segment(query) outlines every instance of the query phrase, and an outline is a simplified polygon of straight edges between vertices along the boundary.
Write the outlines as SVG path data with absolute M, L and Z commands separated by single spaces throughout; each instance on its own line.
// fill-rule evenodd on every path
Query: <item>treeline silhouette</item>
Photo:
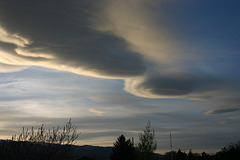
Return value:
M 32 129 L 34 128 L 28 129 L 23 128 L 22 132 L 18 136 L 16 135 L 12 136 L 12 140 L 5 140 L 0 143 L 0 160 L 68 160 L 66 159 L 73 160 L 123 160 L 240 160 L 240 142 L 232 143 L 224 147 L 218 152 L 215 154 L 207 154 L 206 152 L 198 153 L 193 153 L 191 149 L 188 153 L 187 153 L 180 150 L 168 152 L 163 155 L 155 154 L 154 152 L 157 147 L 157 143 L 155 137 L 154 129 L 151 128 L 151 124 L 152 123 L 148 122 L 143 132 L 139 134 L 139 142 L 135 147 L 133 139 L 127 139 L 124 135 L 120 135 L 117 139 L 113 146 L 111 155 L 109 155 L 109 158 L 89 157 L 82 157 L 72 151 L 75 141 L 78 137 L 80 133 L 77 132 L 77 127 L 73 125 L 70 119 L 63 128 L 57 127 L 48 130 L 47 131 L 43 125 L 36 130 Z
M 156 149 L 157 144 L 155 138 L 154 130 L 152 129 L 151 128 L 151 124 L 149 121 L 146 126 L 146 128 L 143 133 L 139 135 L 139 142 L 137 146 L 134 146 L 134 142 L 129 139 L 127 140 L 124 135 L 121 135 L 114 144 L 113 148 L 113 152 L 111 158 L 111 160 L 240 160 L 240 141 L 236 143 L 233 143 L 223 148 L 218 152 L 215 154 L 207 154 L 206 152 L 198 153 L 193 153 L 191 149 L 188 153 L 183 152 L 179 149 L 178 151 L 171 151 L 166 153 L 162 156 L 158 156 L 158 154 L 154 154 L 154 150 Z
M 165 153 L 164 157 L 160 158 L 159 160 L 196 160 L 240 160 L 240 141 L 237 141 L 239 142 L 229 144 L 228 146 L 224 147 L 218 152 L 215 153 L 217 154 L 210 154 L 212 155 L 205 153 L 207 152 L 202 152 L 201 154 L 197 153 L 193 153 L 191 149 L 188 153 L 183 152 L 179 149 L 177 152 L 175 151 Z M 171 154 L 172 156 L 174 158 L 171 158 Z
M 138 148 L 138 146 L 134 147 L 134 146 L 130 139 L 126 140 L 126 138 L 122 135 L 121 135 L 114 144 L 112 156 L 112 160 L 240 160 L 240 141 L 236 143 L 233 143 L 227 146 L 222 148 L 220 151 L 215 154 L 207 154 L 206 152 L 198 153 L 193 153 L 191 149 L 188 153 L 184 152 L 179 149 L 178 151 L 166 152 L 162 157 L 158 156 L 152 152 L 147 152 L 148 156 L 147 157 L 145 156 L 146 152 L 141 152 Z

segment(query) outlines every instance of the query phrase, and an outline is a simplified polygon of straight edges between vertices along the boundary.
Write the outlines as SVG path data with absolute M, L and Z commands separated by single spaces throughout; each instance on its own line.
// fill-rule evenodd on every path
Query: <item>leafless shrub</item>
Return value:
M 65 124 L 66 125 L 62 128 L 58 126 L 51 129 L 45 129 L 44 125 L 43 125 L 35 131 L 33 127 L 30 129 L 25 129 L 23 126 L 22 132 L 18 135 L 14 135 L 12 136 L 12 140 L 7 143 L 4 147 L 7 151 L 5 155 L 8 159 L 15 159 L 22 160 L 20 159 L 29 160 L 37 160 L 41 159 L 48 160 L 60 159 L 60 157 L 64 157 L 65 153 L 71 150 L 71 145 L 73 145 L 78 137 L 80 133 L 77 132 L 77 128 L 76 126 L 72 124 L 71 119 Z

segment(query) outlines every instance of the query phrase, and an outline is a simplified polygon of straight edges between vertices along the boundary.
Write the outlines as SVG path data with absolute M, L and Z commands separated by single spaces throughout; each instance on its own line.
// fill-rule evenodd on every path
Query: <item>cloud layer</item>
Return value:
M 38 2 L 26 1 L 23 3 L 10 1 L 1 3 L 1 13 L 0 20 L 1 24 L 0 35 L 2 43 L 1 52 L 2 58 L 5 54 L 8 58 L 2 59 L 1 63 L 12 65 L 36 65 L 63 70 L 67 70 L 75 73 L 97 77 L 104 77 L 115 78 L 132 76 L 141 74 L 144 72 L 145 68 L 143 60 L 141 56 L 133 52 L 126 49 L 126 43 L 123 39 L 113 36 L 91 29 L 89 19 L 93 16 L 86 11 L 92 10 L 91 2 L 83 1 L 79 2 L 75 1 L 61 2 L 52 2 L 46 1 Z M 8 51 L 2 49 L 2 48 L 8 47 Z
M 97 2 L 71 0 L 49 1 L 50 0 L 36 1 L 26 0 L 22 2 L 11 0 L 0 2 L 0 72 L 18 71 L 24 69 L 29 66 L 40 66 L 65 71 L 69 71 L 78 74 L 86 76 L 114 79 L 123 79 L 125 82 L 124 90 L 136 96 L 147 98 L 179 98 L 195 100 L 201 100 L 213 98 L 215 100 L 219 97 L 226 99 L 230 97 L 238 98 L 240 94 L 238 86 L 236 82 L 239 81 L 238 71 L 232 71 L 239 63 L 230 63 L 234 58 L 236 62 L 239 57 L 236 50 L 228 50 L 230 44 L 225 44 L 218 39 L 223 36 L 221 32 L 224 26 L 214 28 L 214 24 L 210 23 L 212 26 L 207 25 L 212 19 L 201 17 L 200 10 L 196 10 L 195 16 L 200 18 L 199 19 L 189 16 L 187 7 L 186 12 L 175 8 L 171 8 L 171 3 L 165 1 L 159 2 L 155 1 L 137 0 L 131 0 L 111 1 L 101 0 Z M 231 43 L 233 49 L 236 49 L 237 40 L 233 39 Z M 210 9 L 206 7 L 206 12 L 218 19 L 219 15 L 212 15 Z M 211 33 L 219 31 L 210 37 L 205 33 Z M 182 7 L 182 3 L 174 2 L 177 6 Z M 228 21 L 235 24 L 234 17 Z M 212 38 L 211 42 L 205 43 L 208 38 Z M 221 113 L 216 111 L 210 111 L 206 113 Z M 193 3 L 189 3 L 190 8 L 195 6 Z M 222 20 L 218 20 L 218 24 L 222 24 Z M 170 8 L 170 11 L 166 11 L 165 7 Z M 225 16 L 231 17 L 231 12 Z M 224 7 L 219 4 L 214 4 L 220 7 Z M 179 15 L 177 19 L 173 17 Z M 195 29 L 190 27 L 195 25 Z M 217 44 L 220 48 L 216 49 Z M 207 24 L 203 27 L 201 24 Z M 225 61 L 228 57 L 229 61 Z

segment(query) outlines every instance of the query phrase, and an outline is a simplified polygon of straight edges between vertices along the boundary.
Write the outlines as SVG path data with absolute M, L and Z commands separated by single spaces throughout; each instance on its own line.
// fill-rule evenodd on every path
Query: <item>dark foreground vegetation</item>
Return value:
M 12 140 L 8 140 L 0 141 L 0 160 L 240 160 L 240 141 L 236 143 L 229 144 L 228 146 L 224 147 L 218 152 L 215 154 L 208 154 L 204 152 L 200 153 L 193 153 L 191 150 L 187 153 L 180 150 L 176 151 L 168 152 L 163 155 L 158 154 L 154 153 L 157 147 L 154 130 L 151 128 L 151 124 L 152 123 L 148 122 L 144 131 L 144 132 L 139 134 L 139 142 L 135 147 L 134 144 L 133 139 L 126 139 L 125 135 L 120 135 L 117 139 L 112 148 L 108 147 L 80 146 L 75 146 L 74 143 L 77 138 L 78 138 L 79 134 L 76 129 L 76 126 L 73 125 L 70 119 L 63 128 L 59 127 L 54 128 L 46 130 L 43 125 L 36 130 L 32 129 L 23 129 L 21 134 L 12 136 Z
M 65 159 L 67 153 L 71 151 L 71 147 L 74 143 L 74 142 L 78 137 L 79 133 L 77 133 L 76 126 L 73 125 L 70 119 L 63 128 L 57 127 L 48 130 L 47 131 L 43 125 L 35 131 L 32 126 L 31 130 L 23 128 L 21 134 L 12 136 L 12 140 L 2 141 L 0 148 L 0 159 L 3 160 L 58 160 Z
M 168 152 L 164 155 L 165 156 L 159 159 L 162 160 L 240 160 L 240 141 L 236 143 L 233 143 L 227 146 L 222 148 L 220 151 L 215 154 L 213 154 L 211 155 L 204 152 L 200 153 L 202 154 L 197 153 L 193 153 L 191 150 L 187 153 L 181 151 L 180 149 L 176 152 L 177 151 Z

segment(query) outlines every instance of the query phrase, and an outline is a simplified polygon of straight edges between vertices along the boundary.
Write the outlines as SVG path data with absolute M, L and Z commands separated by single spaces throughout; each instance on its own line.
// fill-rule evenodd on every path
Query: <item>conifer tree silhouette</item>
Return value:
M 120 135 L 122 136 L 119 136 L 117 140 L 114 144 L 113 150 L 112 151 L 111 160 L 134 160 L 135 158 L 135 149 L 133 144 L 129 138 L 127 141 L 124 135 Z

